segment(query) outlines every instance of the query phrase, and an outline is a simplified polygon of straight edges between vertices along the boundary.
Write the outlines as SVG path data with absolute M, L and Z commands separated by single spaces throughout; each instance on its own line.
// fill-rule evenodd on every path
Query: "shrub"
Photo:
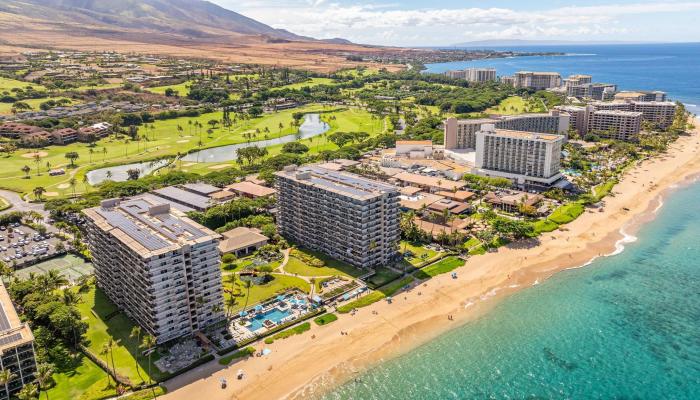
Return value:
M 255 352 L 255 348 L 251 346 L 248 346 L 233 353 L 221 358 L 218 360 L 219 364 L 225 366 L 229 364 L 234 360 L 237 359 L 252 356 Z
M 321 326 L 326 325 L 333 322 L 337 320 L 338 318 L 336 314 L 330 313 L 331 314 L 326 314 L 318 317 L 314 319 L 314 321 L 317 325 Z
M 311 326 L 309 322 L 304 323 L 294 327 L 277 333 L 270 337 L 266 338 L 264 342 L 268 344 L 274 343 L 273 342 L 278 339 L 285 339 L 292 336 L 301 334 L 311 329 Z

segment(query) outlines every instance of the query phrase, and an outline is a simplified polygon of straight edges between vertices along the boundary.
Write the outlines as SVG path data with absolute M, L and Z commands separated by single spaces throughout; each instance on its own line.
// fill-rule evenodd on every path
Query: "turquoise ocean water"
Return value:
M 637 241 L 626 245 L 625 250 L 617 255 L 598 259 L 586 267 L 564 271 L 536 286 L 522 290 L 505 299 L 484 317 L 454 330 L 407 354 L 376 367 L 327 395 L 324 399 L 436 399 L 700 399 L 700 201 L 700 182 L 671 194 L 655 220 L 640 229 Z
M 616 255 L 598 259 L 586 267 L 564 271 L 536 286 L 522 290 L 503 300 L 486 316 L 447 333 L 437 339 L 402 356 L 375 367 L 326 395 L 323 399 L 427 399 L 700 399 L 700 181 L 669 194 L 655 220 L 642 227 L 635 242 L 626 244 L 625 250 Z M 684 94 L 686 102 L 700 97 L 699 92 Z M 591 71 L 571 67 L 571 71 L 585 73 Z M 662 82 L 653 88 L 665 89 Z M 640 84 L 633 87 L 649 88 Z

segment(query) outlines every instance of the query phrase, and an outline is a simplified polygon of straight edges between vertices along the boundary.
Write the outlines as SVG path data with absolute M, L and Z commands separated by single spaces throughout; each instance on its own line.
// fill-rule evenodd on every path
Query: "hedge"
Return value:
M 314 321 L 317 325 L 321 326 L 326 325 L 335 321 L 338 319 L 337 315 L 333 314 L 334 313 L 330 313 L 315 318 Z
M 255 353 L 255 348 L 251 346 L 248 346 L 229 355 L 221 358 L 218 360 L 219 364 L 224 366 L 228 365 L 235 359 L 241 358 L 248 357 Z
M 264 341 L 267 344 L 272 344 L 275 340 L 280 339 L 285 339 L 289 337 L 301 334 L 311 329 L 311 326 L 309 322 L 304 323 L 284 331 L 279 332 L 272 336 L 266 338 Z
M 578 202 L 574 202 L 562 206 L 558 208 L 550 215 L 548 219 L 559 225 L 566 224 L 571 222 L 580 216 L 584 211 L 584 205 Z
M 368 306 L 389 296 L 391 296 L 405 286 L 409 284 L 414 280 L 413 276 L 407 276 L 400 280 L 391 283 L 380 288 L 375 291 L 356 300 L 338 307 L 336 309 L 338 313 L 347 313 L 356 308 L 360 308 Z

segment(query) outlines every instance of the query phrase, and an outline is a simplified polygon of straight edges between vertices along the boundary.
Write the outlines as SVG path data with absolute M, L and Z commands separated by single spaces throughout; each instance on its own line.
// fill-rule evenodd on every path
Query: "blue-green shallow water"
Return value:
M 690 399 L 700 399 L 700 200 L 700 183 L 695 183 L 672 194 L 655 220 L 643 227 L 638 234 L 639 240 L 626 246 L 625 251 L 615 256 L 598 259 L 586 267 L 562 272 L 541 284 L 521 291 L 504 300 L 491 312 L 482 318 L 450 332 L 403 356 L 380 365 L 327 395 L 325 399 Z

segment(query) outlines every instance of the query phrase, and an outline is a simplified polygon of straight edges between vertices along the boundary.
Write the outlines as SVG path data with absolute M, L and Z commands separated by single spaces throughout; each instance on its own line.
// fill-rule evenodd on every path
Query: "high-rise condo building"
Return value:
M 567 88 L 571 86 L 581 85 L 585 84 L 592 83 L 592 77 L 593 76 L 589 75 L 577 74 L 579 75 L 571 75 L 566 79 L 564 81 L 565 85 Z
M 648 121 L 662 129 L 666 129 L 673 123 L 677 106 L 674 102 L 666 101 L 633 101 L 631 104 L 631 111 L 642 113 L 642 118 L 644 121 Z
M 584 83 L 586 84 L 572 85 L 567 85 L 567 96 L 582 99 L 605 100 L 612 99 L 617 89 L 617 85 L 601 83 Z
M 444 74 L 449 77 L 455 79 L 464 79 L 470 82 L 480 82 L 495 81 L 497 80 L 496 71 L 494 68 L 469 68 L 471 69 L 460 70 L 456 70 L 446 71 Z
M 557 106 L 556 109 L 560 110 L 565 113 L 569 115 L 569 128 L 574 130 L 580 134 L 584 135 L 588 132 L 588 128 L 589 118 L 594 109 L 592 106 Z
M 541 72 L 519 71 L 514 76 L 515 79 L 514 86 L 522 88 L 529 88 L 537 90 L 560 87 L 562 83 L 561 74 L 554 72 Z
M 614 100 L 625 101 L 653 101 L 662 102 L 667 101 L 667 94 L 662 91 L 622 91 L 614 95 Z
M 520 185 L 551 186 L 562 178 L 560 171 L 561 150 L 565 139 L 562 135 L 534 133 L 497 129 L 492 125 L 484 125 L 477 134 L 476 157 L 476 173 L 484 175 L 508 178 Z
M 480 129 L 483 124 L 494 124 L 497 129 L 501 129 L 530 132 L 543 133 L 552 133 L 566 135 L 568 131 L 570 122 L 570 117 L 567 113 L 557 110 L 553 110 L 548 113 L 534 114 L 524 114 L 485 119 L 461 119 L 449 118 L 443 123 L 444 127 L 444 141 L 445 149 L 449 150 L 454 149 L 476 149 L 476 134 Z
M 35 382 L 36 363 L 33 344 L 34 338 L 30 328 L 27 323 L 21 321 L 14 307 L 10 297 L 3 283 L 0 281 L 0 370 L 12 372 L 12 379 L 0 386 L 0 400 L 5 400 L 16 394 L 23 387 L 21 386 Z
M 372 267 L 389 263 L 397 253 L 397 244 L 400 238 L 399 219 L 399 190 L 391 185 L 371 180 L 346 172 L 339 172 L 311 165 L 300 167 L 290 166 L 276 173 L 276 183 L 278 190 L 278 223 L 281 235 L 303 246 L 322 252 L 332 257 L 359 267 Z
M 194 222 L 169 205 L 143 198 L 122 201 L 115 199 L 102 201 L 100 206 L 84 210 L 87 220 L 88 243 L 93 259 L 97 284 L 114 303 L 160 343 L 191 334 L 223 319 L 223 297 L 218 247 L 218 234 Z
M 642 113 L 638 112 L 615 110 L 599 110 L 592 113 L 590 117 L 588 131 L 602 137 L 625 141 L 635 141 L 641 129 Z

